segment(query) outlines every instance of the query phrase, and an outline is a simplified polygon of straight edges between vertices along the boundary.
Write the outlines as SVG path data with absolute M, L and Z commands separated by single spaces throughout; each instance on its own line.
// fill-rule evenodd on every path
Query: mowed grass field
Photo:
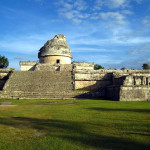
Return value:
M 11 102 L 12 106 L 8 106 L 0 105 L 0 150 L 97 150 L 112 150 L 146 150 L 150 149 L 150 102 L 120 102 L 116 101 L 96 100 L 8 100 L 2 99 L 0 103 L 5 102 Z

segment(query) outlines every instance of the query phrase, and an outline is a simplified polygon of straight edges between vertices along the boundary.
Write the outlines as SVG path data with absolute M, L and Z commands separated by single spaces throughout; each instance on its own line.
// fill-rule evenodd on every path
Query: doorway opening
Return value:
M 59 64 L 60 62 L 59 58 L 58 60 L 57 58 L 56 63 Z

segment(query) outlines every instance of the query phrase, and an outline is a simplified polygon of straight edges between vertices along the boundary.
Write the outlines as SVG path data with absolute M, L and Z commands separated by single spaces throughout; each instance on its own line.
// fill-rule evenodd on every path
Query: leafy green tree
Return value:
M 149 69 L 150 69 L 150 65 L 149 65 L 145 63 L 145 65 L 144 63 L 142 67 L 144 70 Z
M 104 69 L 104 67 L 100 66 L 102 65 L 96 64 L 94 66 L 94 70 Z
M 124 67 L 122 68 L 121 69 L 121 70 L 125 70 L 127 68 Z
M 0 68 L 7 68 L 9 64 L 9 63 L 8 59 L 4 56 L 1 56 L 0 54 Z

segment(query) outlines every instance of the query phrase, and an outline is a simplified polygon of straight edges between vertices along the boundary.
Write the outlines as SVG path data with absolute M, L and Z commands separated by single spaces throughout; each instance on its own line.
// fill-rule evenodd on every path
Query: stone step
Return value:
M 74 85 L 73 86 L 73 81 L 74 77 L 72 76 L 72 72 L 68 71 L 61 72 L 53 71 L 18 71 L 14 71 L 10 76 L 4 87 L 4 90 L 7 91 L 14 91 L 31 92 L 55 92 L 68 91 L 73 89 Z
M 42 99 L 46 98 L 44 99 L 51 99 L 56 98 L 60 99 L 64 98 L 62 99 L 68 98 L 72 98 L 76 96 L 78 94 L 74 92 L 63 93 L 59 92 L 61 93 L 55 93 L 57 92 L 53 93 L 54 92 L 48 93 L 29 93 L 13 92 L 9 92 L 9 93 L 5 91 L 6 92 L 1 93 L 0 97 L 3 98 L 1 97 L 6 98 L 29 98 L 33 99 L 32 98 Z
M 25 92 L 19 91 L 11 92 L 4 91 L 0 92 L 0 98 L 6 98 L 21 99 L 64 99 L 79 98 L 94 98 L 98 97 L 96 98 L 102 97 L 98 94 L 97 94 L 90 92 L 79 92 L 75 91 L 61 92 Z

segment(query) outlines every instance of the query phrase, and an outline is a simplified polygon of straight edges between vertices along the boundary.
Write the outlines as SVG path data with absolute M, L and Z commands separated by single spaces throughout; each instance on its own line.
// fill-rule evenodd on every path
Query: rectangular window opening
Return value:
M 56 63 L 59 64 L 60 62 L 59 58 L 58 60 L 57 58 Z

